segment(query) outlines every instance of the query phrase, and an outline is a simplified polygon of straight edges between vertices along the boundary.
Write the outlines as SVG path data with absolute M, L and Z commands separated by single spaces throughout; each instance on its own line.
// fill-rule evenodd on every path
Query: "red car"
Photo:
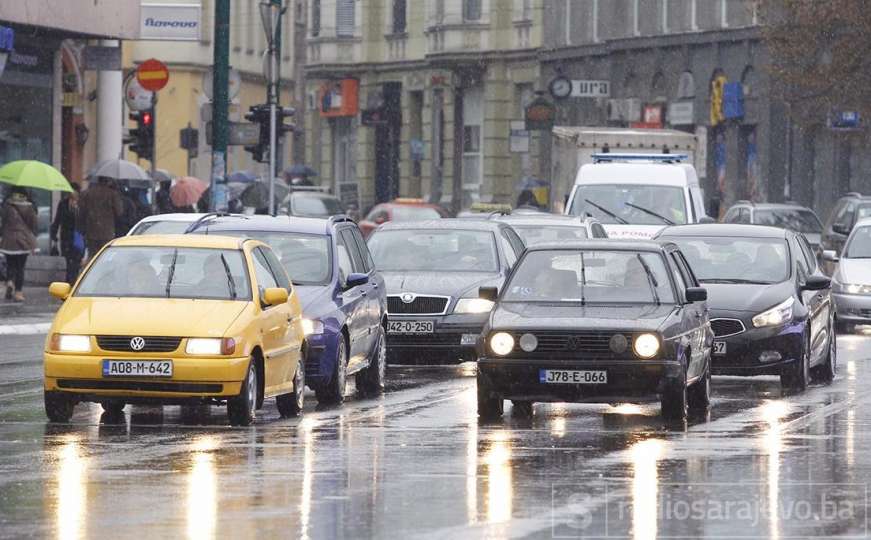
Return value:
M 358 224 L 364 237 L 368 237 L 378 226 L 388 221 L 418 221 L 449 217 L 448 213 L 442 208 L 437 205 L 427 203 L 422 199 L 398 198 L 386 203 L 381 203 L 372 208 L 366 217 Z

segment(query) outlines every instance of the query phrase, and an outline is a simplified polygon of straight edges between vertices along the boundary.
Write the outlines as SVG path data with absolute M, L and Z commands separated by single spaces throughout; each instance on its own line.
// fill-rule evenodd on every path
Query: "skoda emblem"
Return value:
M 145 348 L 145 342 L 144 338 L 140 337 L 133 337 L 130 341 L 130 348 L 134 351 L 140 351 Z
M 414 300 L 415 296 L 415 295 L 411 293 L 404 293 L 401 295 L 401 299 L 404 303 L 408 304 L 410 303 Z

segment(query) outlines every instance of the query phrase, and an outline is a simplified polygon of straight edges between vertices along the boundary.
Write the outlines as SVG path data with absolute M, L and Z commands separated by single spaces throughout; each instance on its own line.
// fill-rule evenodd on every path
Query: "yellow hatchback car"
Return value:
M 99 402 L 107 413 L 119 415 L 127 403 L 177 404 L 226 403 L 231 425 L 250 425 L 266 397 L 275 397 L 281 416 L 297 416 L 303 407 L 304 371 L 302 360 L 303 333 L 299 301 L 285 270 L 268 246 L 255 240 L 206 235 L 154 235 L 117 238 L 100 251 L 73 288 L 67 283 L 51 283 L 50 294 L 65 301 L 56 315 L 45 344 L 44 383 L 45 410 L 50 421 L 67 422 L 77 402 Z

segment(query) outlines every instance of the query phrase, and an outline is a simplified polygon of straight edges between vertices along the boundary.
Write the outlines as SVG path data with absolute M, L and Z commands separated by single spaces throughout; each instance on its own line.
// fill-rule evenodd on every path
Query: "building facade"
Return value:
M 155 58 L 167 64 L 170 74 L 167 86 L 159 92 L 156 110 L 156 166 L 178 176 L 190 175 L 206 180 L 211 177 L 211 149 L 207 139 L 207 124 L 211 121 L 210 90 L 206 76 L 213 64 L 214 0 L 201 0 L 200 5 L 200 37 L 198 41 L 168 41 L 146 40 L 125 43 L 124 54 L 125 76 L 130 77 L 138 64 L 149 58 Z M 230 122 L 244 122 L 250 106 L 265 103 L 267 88 L 264 71 L 267 43 L 259 11 L 259 0 L 232 0 L 231 5 L 230 34 L 230 67 L 239 73 L 239 84 L 230 106 L 229 117 Z M 303 86 L 296 84 L 301 78 L 305 15 L 305 0 L 284 0 L 285 11 L 280 32 L 281 50 L 279 70 L 281 75 L 281 105 L 302 108 L 305 102 L 302 98 Z M 242 146 L 229 146 L 227 157 L 228 171 L 247 170 L 258 175 L 268 173 L 266 164 L 255 162 Z M 301 134 L 297 137 L 287 137 L 279 156 L 279 165 L 288 165 L 296 154 L 301 161 L 304 148 Z M 188 127 L 198 129 L 199 147 L 192 153 L 180 147 L 180 130 Z M 190 4 L 189 0 L 162 0 L 162 3 Z M 128 153 L 128 159 L 137 160 L 136 154 Z M 147 167 L 147 160 L 140 164 Z
M 306 87 L 307 112 L 305 120 L 307 162 L 320 172 L 322 183 L 332 188 L 346 204 L 365 210 L 376 203 L 398 197 L 419 197 L 459 210 L 476 201 L 497 202 L 513 201 L 516 185 L 523 176 L 539 175 L 538 136 L 521 138 L 512 145 L 512 129 L 522 131 L 523 107 L 533 99 L 540 77 L 537 55 L 542 41 L 543 0 L 308 0 Z

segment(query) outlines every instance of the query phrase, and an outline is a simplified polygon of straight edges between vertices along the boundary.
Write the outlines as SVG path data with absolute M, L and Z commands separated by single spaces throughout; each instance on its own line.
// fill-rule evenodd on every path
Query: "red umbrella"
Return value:
M 173 204 L 178 207 L 192 206 L 196 204 L 202 195 L 208 187 L 207 183 L 199 179 L 192 177 L 182 177 L 175 180 L 170 190 L 170 197 Z

